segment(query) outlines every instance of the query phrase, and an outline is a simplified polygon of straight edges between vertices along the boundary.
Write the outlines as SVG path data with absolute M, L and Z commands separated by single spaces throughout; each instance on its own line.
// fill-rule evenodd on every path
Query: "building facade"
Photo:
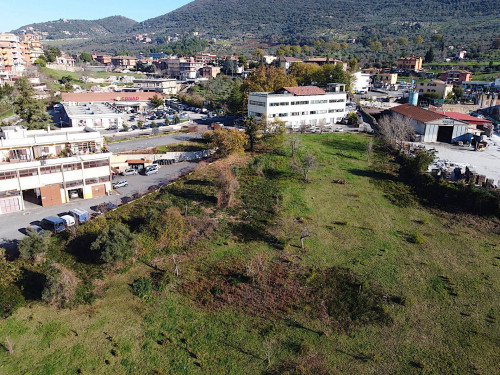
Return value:
M 412 57 L 401 57 L 399 58 L 397 63 L 397 67 L 405 71 L 413 71 L 417 72 L 421 70 L 423 61 L 422 57 L 410 56 Z
M 434 93 L 438 95 L 439 99 L 445 99 L 453 90 L 453 86 L 442 81 L 438 80 L 429 81 L 417 83 L 416 88 L 420 94 L 424 95 L 426 94 L 430 94 Z
M 293 87 L 286 87 L 273 93 L 259 92 L 250 93 L 248 100 L 248 116 L 254 116 L 258 119 L 265 118 L 268 122 L 277 119 L 284 121 L 286 127 L 293 130 L 297 130 L 304 127 L 311 128 L 318 126 L 331 126 L 340 121 L 346 116 L 346 103 L 347 97 L 344 84 L 329 84 L 329 92 L 315 86 Z
M 153 92 L 171 95 L 175 95 L 178 92 L 180 85 L 178 84 L 176 79 L 133 79 L 134 88 L 138 89 L 144 92 Z
M 364 73 L 360 71 L 353 74 L 354 79 L 352 88 L 355 93 L 358 93 L 367 94 L 371 86 L 371 78 L 370 74 Z
M 462 84 L 463 82 L 467 82 L 471 81 L 472 75 L 472 73 L 468 71 L 462 70 L 447 70 L 449 71 L 442 72 L 440 75 L 440 79 L 445 82 L 458 85 Z

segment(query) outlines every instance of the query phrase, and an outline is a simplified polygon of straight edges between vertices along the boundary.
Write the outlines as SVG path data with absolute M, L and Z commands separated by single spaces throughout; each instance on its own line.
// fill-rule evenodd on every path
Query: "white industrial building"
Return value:
M 163 94 L 173 95 L 177 94 L 181 86 L 181 84 L 175 79 L 159 78 L 150 78 L 146 79 L 134 79 L 133 81 L 135 89 L 141 90 L 144 92 L 155 92 Z
M 111 126 L 121 127 L 123 124 L 123 114 L 117 107 L 109 103 L 77 103 L 73 102 L 63 104 L 65 115 L 65 119 L 69 126 L 83 128 L 87 127 L 97 129 L 105 129 Z
M 111 181 L 110 153 L 101 152 L 104 145 L 103 137 L 97 132 L 79 132 L 75 130 L 39 130 L 29 131 L 19 127 L 3 127 L 0 134 L 0 214 L 24 210 L 29 205 L 51 206 L 69 202 L 72 199 L 90 198 L 105 195 L 112 190 Z
M 276 119 L 284 121 L 287 128 L 297 130 L 304 126 L 308 127 L 325 126 L 332 125 L 342 120 L 346 115 L 346 103 L 347 97 L 344 84 L 328 84 L 328 92 L 316 86 L 290 87 L 286 87 L 276 92 L 269 93 L 265 92 L 255 92 L 249 94 L 248 103 L 248 116 L 254 116 L 260 120 L 264 115 L 267 121 L 272 121 Z

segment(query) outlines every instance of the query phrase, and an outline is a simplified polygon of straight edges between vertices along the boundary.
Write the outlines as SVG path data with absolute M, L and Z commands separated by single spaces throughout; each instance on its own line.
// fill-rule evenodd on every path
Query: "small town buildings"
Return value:
M 277 66 L 283 68 L 288 72 L 290 68 L 293 63 L 302 62 L 302 60 L 293 57 L 289 57 L 281 56 L 277 61 Z
M 466 122 L 471 125 L 473 125 L 481 129 L 484 129 L 493 125 L 493 122 L 489 120 L 477 117 L 472 116 L 465 114 L 457 112 L 441 111 L 433 111 L 435 112 L 444 115 L 453 119 Z
M 367 94 L 371 85 L 371 78 L 370 74 L 364 73 L 360 71 L 353 74 L 354 80 L 352 85 L 353 92 L 358 93 Z
M 347 97 L 344 84 L 330 84 L 328 91 L 315 86 L 291 87 L 285 87 L 278 91 L 269 93 L 265 92 L 255 92 L 249 94 L 248 103 L 248 116 L 254 116 L 258 119 L 264 118 L 269 122 L 278 119 L 284 121 L 287 128 L 294 130 L 298 130 L 302 128 L 314 128 L 317 126 L 331 126 L 345 118 L 346 114 L 346 103 Z
M 413 72 L 411 71 L 417 72 L 421 70 L 423 61 L 422 57 L 410 56 L 412 57 L 401 57 L 398 59 L 397 66 L 398 68 L 408 72 Z
M 137 60 L 136 57 L 130 56 L 113 56 L 115 57 L 111 57 L 111 63 L 115 68 L 124 69 L 132 69 L 136 67 Z
M 112 61 L 112 57 L 110 55 L 100 54 L 96 54 L 94 60 L 96 61 L 103 65 L 111 65 Z
M 104 145 L 104 138 L 97 132 L 82 132 L 69 129 L 61 130 L 37 130 L 29 131 L 20 127 L 2 127 L 0 134 L 0 214 L 24 210 L 27 205 L 32 206 L 36 205 L 49 206 L 65 203 L 78 198 L 90 198 L 104 195 L 110 192 L 112 188 L 111 184 L 110 153 L 102 152 Z
M 440 73 L 440 79 L 445 82 L 457 85 L 461 85 L 463 82 L 467 82 L 471 81 L 472 75 L 472 73 L 468 71 L 462 70 L 449 70 L 444 72 Z
M 147 79 L 133 79 L 134 88 L 138 89 L 144 92 L 153 92 L 170 95 L 176 95 L 180 87 L 180 84 L 178 84 L 176 79 L 158 78 L 149 78 Z
M 25 69 L 26 62 L 24 56 L 25 50 L 21 44 L 18 37 L 16 35 L 9 33 L 0 33 L 0 71 L 4 71 L 12 73 L 16 73 L 21 74 Z
M 416 134 L 420 136 L 422 142 L 444 142 L 451 143 L 457 141 L 462 141 L 467 140 L 469 133 L 474 132 L 476 127 L 464 121 L 452 118 L 448 116 L 421 108 L 410 104 L 404 104 L 392 108 L 388 111 L 390 115 L 396 117 L 400 116 L 409 120 L 413 126 Z
M 397 85 L 398 75 L 397 73 L 379 73 L 375 75 L 374 74 L 373 79 L 374 83 L 378 83 L 385 87 L 391 87 Z
M 416 87 L 417 91 L 422 95 L 436 93 L 439 99 L 445 99 L 453 90 L 453 85 L 447 83 L 443 81 L 437 80 L 433 80 L 429 81 L 416 83 Z
M 264 63 L 269 65 L 274 63 L 278 58 L 275 56 L 270 55 L 266 55 L 264 56 L 263 57 L 263 61 Z
M 303 61 L 305 63 L 312 63 L 316 64 L 320 66 L 327 64 L 341 64 L 344 71 L 346 71 L 348 66 L 349 65 L 341 60 L 334 59 L 330 59 L 325 57 L 313 57 Z

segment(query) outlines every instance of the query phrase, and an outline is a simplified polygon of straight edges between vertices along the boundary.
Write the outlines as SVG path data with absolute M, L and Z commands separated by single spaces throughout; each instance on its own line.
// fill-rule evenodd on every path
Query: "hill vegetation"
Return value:
M 13 31 L 15 33 L 20 34 L 29 27 L 41 33 L 46 33 L 44 39 L 62 39 L 85 38 L 96 38 L 114 35 L 121 35 L 135 26 L 137 22 L 131 19 L 121 16 L 112 16 L 96 20 L 70 20 L 62 19 L 55 21 L 32 24 L 28 25 Z

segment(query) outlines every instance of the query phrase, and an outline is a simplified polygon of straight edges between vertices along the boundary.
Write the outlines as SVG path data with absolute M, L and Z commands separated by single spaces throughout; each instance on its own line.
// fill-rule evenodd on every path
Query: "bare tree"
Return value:
M 311 153 L 307 152 L 306 153 L 294 159 L 293 164 L 294 168 L 301 173 L 302 173 L 304 178 L 305 182 L 309 183 L 309 172 L 317 167 L 317 162 L 315 157 Z
M 300 148 L 301 144 L 299 137 L 296 134 L 292 134 L 288 139 L 288 143 L 291 149 L 291 155 L 293 159 L 295 156 L 296 151 Z
M 12 341 L 7 337 L 5 341 L 5 344 L 2 345 L 4 349 L 9 355 L 13 355 L 14 351 L 14 345 Z
M 389 146 L 395 148 L 403 142 L 412 140 L 410 139 L 415 135 L 415 130 L 413 126 L 410 118 L 400 115 L 396 115 L 390 116 L 386 115 L 381 118 L 378 122 L 379 131 L 382 138 Z
M 218 190 L 217 197 L 219 207 L 220 206 L 230 207 L 233 203 L 235 194 L 239 187 L 239 183 L 237 179 L 232 172 L 228 166 L 220 164 L 216 166 L 216 174 L 214 182 Z
M 372 154 L 373 152 L 373 138 L 370 138 L 370 139 L 367 145 L 366 152 L 367 160 L 369 163 Z
M 311 237 L 313 234 L 312 229 L 308 226 L 307 225 L 302 228 L 301 233 L 300 240 L 301 244 L 301 248 L 303 249 L 305 248 L 304 244 L 304 240 L 307 238 Z

